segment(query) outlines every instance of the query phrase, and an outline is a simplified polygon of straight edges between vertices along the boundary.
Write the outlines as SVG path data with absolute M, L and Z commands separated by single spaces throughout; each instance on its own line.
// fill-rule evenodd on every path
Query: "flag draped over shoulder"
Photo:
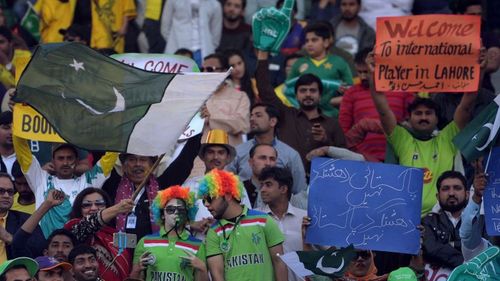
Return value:
M 335 250 L 333 248 L 325 251 L 302 251 L 290 252 L 280 256 L 283 261 L 297 276 L 304 277 L 312 275 L 320 275 L 332 277 L 342 277 L 345 271 L 355 256 L 354 246 L 350 245 L 349 247 Z
M 27 103 L 45 117 L 64 140 L 85 149 L 124 152 L 149 156 L 172 152 L 176 142 L 193 116 L 219 84 L 227 77 L 228 73 L 214 73 L 170 74 L 149 72 L 129 66 L 99 53 L 79 43 L 59 43 L 42 45 L 37 48 L 19 81 L 14 101 Z
M 494 99 L 494 102 L 489 105 L 460 132 L 453 140 L 453 142 L 468 162 L 472 161 L 485 154 L 495 142 L 500 128 L 500 113 L 499 109 L 500 103 L 500 95 Z

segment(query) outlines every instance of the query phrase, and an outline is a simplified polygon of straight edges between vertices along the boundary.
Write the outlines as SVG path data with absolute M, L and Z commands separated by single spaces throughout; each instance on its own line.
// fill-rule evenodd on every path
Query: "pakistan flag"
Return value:
M 354 248 L 351 244 L 348 248 L 334 249 L 332 248 L 325 251 L 304 251 L 290 252 L 280 256 L 283 261 L 297 276 L 304 277 L 314 275 L 319 275 L 331 277 L 342 277 L 345 271 L 355 256 Z
M 129 66 L 99 53 L 79 43 L 58 43 L 42 45 L 37 48 L 19 81 L 14 101 L 29 104 L 46 118 L 62 138 L 68 142 L 85 149 L 124 152 L 150 156 L 171 152 L 186 126 L 201 106 L 222 81 L 227 77 L 228 73 L 188 74 L 170 74 L 149 72 Z
M 485 154 L 495 144 L 500 127 L 500 112 L 499 108 L 500 104 L 500 94 L 493 100 L 495 101 L 491 103 L 478 114 L 453 140 L 453 142 L 468 162 L 470 162 Z

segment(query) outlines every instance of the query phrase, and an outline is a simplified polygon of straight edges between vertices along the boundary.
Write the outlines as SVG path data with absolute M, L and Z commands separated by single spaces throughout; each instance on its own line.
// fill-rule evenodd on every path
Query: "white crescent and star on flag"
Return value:
M 114 93 L 116 97 L 116 101 L 115 105 L 111 110 L 103 112 L 97 110 L 92 107 L 81 100 L 79 99 L 75 99 L 75 100 L 93 114 L 98 115 L 107 114 L 105 113 L 121 112 L 125 110 L 125 100 L 122 94 L 114 87 L 112 87 Z M 85 71 L 84 62 L 79 62 L 74 58 L 73 57 L 73 62 L 68 65 L 73 68 L 74 68 L 75 72 L 79 72 L 79 70 Z M 61 96 L 65 99 L 66 99 L 64 92 L 61 92 Z
M 318 269 L 327 274 L 333 274 L 341 271 L 344 266 L 344 259 L 342 256 L 341 259 L 342 259 L 340 265 L 337 267 L 324 267 L 322 264 L 323 258 L 326 256 L 322 256 L 318 261 L 316 266 L 317 268 Z M 338 252 L 334 252 L 330 255 L 332 256 L 336 256 Z

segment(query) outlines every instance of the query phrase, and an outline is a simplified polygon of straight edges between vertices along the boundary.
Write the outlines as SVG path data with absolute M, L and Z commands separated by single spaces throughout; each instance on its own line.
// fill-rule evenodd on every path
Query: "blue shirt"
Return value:
M 303 190 L 306 190 L 307 185 L 306 182 L 304 166 L 303 166 L 301 158 L 297 151 L 283 142 L 275 138 L 272 145 L 276 150 L 278 154 L 277 161 L 277 167 L 281 167 L 289 169 L 293 177 L 293 182 L 292 193 L 296 194 Z M 248 162 L 250 149 L 257 143 L 255 139 L 253 139 L 241 144 L 236 147 L 236 157 L 231 163 L 227 165 L 225 169 L 239 175 L 241 181 L 249 180 L 252 176 L 252 170 Z

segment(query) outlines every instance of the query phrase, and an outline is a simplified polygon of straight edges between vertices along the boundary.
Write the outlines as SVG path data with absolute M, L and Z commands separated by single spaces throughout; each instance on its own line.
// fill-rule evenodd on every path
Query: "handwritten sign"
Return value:
M 115 54 L 111 56 L 113 58 L 124 63 L 144 70 L 153 72 L 170 73 L 193 72 L 199 72 L 199 69 L 195 61 L 189 58 L 184 56 L 164 54 L 151 54 L 129 53 L 123 54 Z
M 490 162 L 487 168 L 488 178 L 488 183 L 486 188 L 483 194 L 484 206 L 485 220 L 486 230 L 489 236 L 500 236 L 500 147 L 495 147 L 492 151 L 490 158 Z
M 354 248 L 414 254 L 419 251 L 419 231 L 415 228 L 420 222 L 420 216 L 422 201 L 423 173 L 421 169 L 386 164 L 356 161 L 339 160 L 328 158 L 315 158 L 312 163 L 308 210 L 308 214 L 312 219 L 306 235 L 307 242 L 315 244 L 337 246 L 346 246 L 353 243 Z
M 377 91 L 471 92 L 478 90 L 480 71 L 478 60 L 480 47 L 480 16 L 430 15 L 424 16 L 386 17 L 377 17 L 377 33 L 375 53 L 376 66 L 375 71 L 375 83 Z

